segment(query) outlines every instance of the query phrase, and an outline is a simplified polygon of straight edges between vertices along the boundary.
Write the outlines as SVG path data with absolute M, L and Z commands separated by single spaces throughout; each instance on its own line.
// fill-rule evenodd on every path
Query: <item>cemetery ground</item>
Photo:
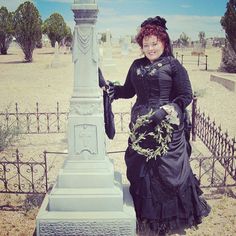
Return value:
M 68 111 L 70 98 L 72 94 L 74 67 L 71 54 L 64 50 L 60 49 L 59 60 L 56 67 L 51 65 L 54 59 L 54 49 L 49 47 L 35 50 L 33 63 L 24 63 L 23 60 L 24 55 L 18 47 L 13 45 L 9 48 L 8 55 L 0 55 L 0 102 L 1 112 L 10 111 L 15 109 L 15 103 L 18 102 L 18 108 L 20 112 L 35 112 L 35 103 L 39 102 L 39 108 L 41 112 L 55 111 L 57 102 L 59 102 L 61 111 Z M 198 98 L 198 107 L 204 112 L 224 130 L 233 138 L 236 134 L 236 124 L 235 120 L 236 112 L 236 92 L 228 90 L 220 84 L 210 81 L 210 74 L 215 73 L 221 74 L 217 70 L 220 64 L 221 56 L 221 49 L 217 48 L 211 48 L 206 50 L 208 57 L 208 71 L 205 70 L 205 65 L 197 66 L 197 61 L 190 64 L 186 56 L 184 64 L 188 71 L 193 88 Z M 226 236 L 231 236 L 236 235 L 236 207 L 235 194 L 236 192 L 234 188 L 204 188 L 203 190 L 208 201 L 212 208 L 210 215 L 203 221 L 198 230 L 192 229 L 187 231 L 187 235 Z M 0 194 L 0 236 L 29 236 L 33 234 L 35 227 L 35 220 L 38 210 L 38 206 L 35 206 L 33 200 L 40 196 L 34 195 L 30 195 Z M 33 155 L 37 157 L 45 150 L 53 152 L 64 152 L 67 148 L 66 134 L 44 134 L 40 135 L 20 135 L 19 139 L 15 142 L 13 146 L 4 151 L 9 156 L 17 148 L 25 155 Z M 134 58 L 139 57 L 139 50 L 135 48 L 127 55 L 122 56 L 119 47 L 113 47 L 113 63 L 107 66 L 105 59 L 101 61 L 101 68 L 106 80 L 124 82 L 128 69 Z M 59 155 L 53 154 L 48 157 L 50 169 L 49 178 L 49 182 L 53 183 L 66 155 Z M 127 143 L 127 134 L 117 134 L 114 140 L 107 140 L 107 151 L 121 151 L 125 150 Z M 114 162 L 115 169 L 122 173 L 124 181 L 127 181 L 125 177 L 126 171 L 122 153 L 108 155 Z M 113 103 L 113 112 L 119 112 L 130 111 L 131 101 L 120 100 Z M 206 153 L 198 141 L 193 143 L 194 149 Z M 189 50 L 178 50 L 178 55 L 189 53 Z M 236 75 L 231 75 L 232 79 L 236 80 Z M 204 57 L 200 60 L 204 62 Z

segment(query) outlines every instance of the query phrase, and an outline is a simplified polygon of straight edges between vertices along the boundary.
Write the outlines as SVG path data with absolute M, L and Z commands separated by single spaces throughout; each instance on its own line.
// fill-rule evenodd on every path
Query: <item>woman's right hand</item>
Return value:
M 106 91 L 110 100 L 110 102 L 113 102 L 115 93 L 115 87 L 114 83 L 110 82 L 112 81 L 107 81 L 105 88 L 106 88 Z

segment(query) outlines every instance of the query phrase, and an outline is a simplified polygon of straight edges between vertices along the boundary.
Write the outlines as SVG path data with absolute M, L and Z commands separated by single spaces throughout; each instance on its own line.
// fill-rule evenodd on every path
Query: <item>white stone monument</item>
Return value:
M 62 65 L 61 61 L 60 63 L 59 54 L 59 45 L 57 41 L 55 43 L 55 50 L 53 59 L 51 63 L 51 67 L 54 68 L 61 67 Z
M 121 175 L 118 173 L 114 173 L 113 165 L 106 154 L 102 93 L 98 85 L 98 52 L 95 28 L 95 24 L 97 19 L 98 8 L 95 0 L 75 0 L 72 6 L 76 24 L 74 30 L 73 57 L 74 67 L 74 87 L 72 96 L 70 102 L 70 109 L 68 121 L 68 158 L 65 163 L 58 176 L 57 182 L 50 193 L 46 196 L 36 219 L 37 235 L 40 236 L 52 235 L 63 236 L 79 235 L 90 236 L 100 236 L 104 235 L 115 236 L 131 236 L 135 235 L 136 222 L 135 213 L 132 205 L 132 201 L 126 187 L 122 187 Z

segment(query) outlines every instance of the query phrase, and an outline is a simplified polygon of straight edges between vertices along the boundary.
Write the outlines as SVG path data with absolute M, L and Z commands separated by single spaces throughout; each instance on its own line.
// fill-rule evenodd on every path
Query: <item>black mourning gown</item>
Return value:
M 172 57 L 162 56 L 151 64 L 146 57 L 135 60 L 130 68 L 125 82 L 123 86 L 115 86 L 115 99 L 122 98 L 130 98 L 136 95 L 137 99 L 131 111 L 131 124 L 135 122 L 138 116 L 146 114 L 152 109 L 155 110 L 159 109 L 161 105 L 171 104 L 177 109 L 180 120 L 180 126 L 175 126 L 167 154 L 154 160 L 146 161 L 146 157 L 139 154 L 131 148 L 131 139 L 127 142 L 129 143 L 125 155 L 125 160 L 127 167 L 127 177 L 130 183 L 130 192 L 133 198 L 137 219 L 141 221 L 145 220 L 149 222 L 150 226 L 153 230 L 159 230 L 157 232 L 184 229 L 199 224 L 202 217 L 208 215 L 210 208 L 201 196 L 202 192 L 199 187 L 199 183 L 193 174 L 190 166 L 189 159 L 190 154 L 189 144 L 184 131 L 184 115 L 185 108 L 192 102 L 192 91 L 190 82 L 186 70 L 177 60 Z M 153 147 L 152 140 L 144 140 L 143 147 Z M 153 126 L 149 125 L 143 128 L 148 132 L 153 131 Z

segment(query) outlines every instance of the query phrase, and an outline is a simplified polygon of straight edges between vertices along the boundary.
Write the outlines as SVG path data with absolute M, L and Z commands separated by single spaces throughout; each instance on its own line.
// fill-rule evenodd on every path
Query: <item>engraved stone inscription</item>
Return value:
M 97 136 L 97 127 L 94 125 L 88 124 L 85 124 L 81 125 L 76 125 L 75 128 L 75 144 L 74 142 L 75 152 L 76 154 L 80 154 L 86 151 L 91 154 L 94 155 L 98 153 Z

